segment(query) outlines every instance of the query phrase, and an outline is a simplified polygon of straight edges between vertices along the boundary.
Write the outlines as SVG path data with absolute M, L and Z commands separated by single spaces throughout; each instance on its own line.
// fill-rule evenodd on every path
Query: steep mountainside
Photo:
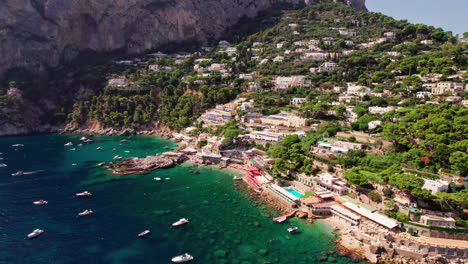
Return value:
M 139 53 L 168 43 L 189 40 L 205 41 L 212 38 L 217 38 L 227 27 L 237 23 L 242 16 L 251 17 L 278 2 L 301 3 L 303 0 L 161 0 L 108 0 L 94 1 L 90 0 L 72 1 L 59 0 L 55 1 L 41 0 L 3 0 L 0 9 L 0 53 L 2 60 L 0 67 L 0 75 L 8 69 L 16 67 L 36 71 L 57 66 L 78 57 L 84 51 L 102 52 L 123 51 L 129 53 Z M 348 4 L 360 9 L 365 9 L 364 0 L 347 0 Z M 305 0 L 307 4 L 315 0 Z

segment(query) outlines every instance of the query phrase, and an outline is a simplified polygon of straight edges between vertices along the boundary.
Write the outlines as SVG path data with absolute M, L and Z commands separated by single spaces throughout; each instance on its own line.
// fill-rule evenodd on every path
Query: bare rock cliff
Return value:
M 76 58 L 84 51 L 102 52 L 123 51 L 129 53 L 139 53 L 172 42 L 187 40 L 197 40 L 202 41 L 212 38 L 217 38 L 227 27 L 237 23 L 242 16 L 254 17 L 260 11 L 270 7 L 277 1 L 296 3 L 302 2 L 311 3 L 315 0 L 2 0 L 0 11 L 0 74 L 11 68 L 24 68 L 34 71 L 41 71 L 48 68 L 52 68 Z M 339 0 L 361 10 L 365 10 L 365 0 Z

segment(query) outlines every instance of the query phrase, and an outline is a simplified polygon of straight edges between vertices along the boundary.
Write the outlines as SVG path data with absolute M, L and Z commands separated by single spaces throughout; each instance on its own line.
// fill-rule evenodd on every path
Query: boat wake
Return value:
M 45 170 L 35 170 L 37 171 L 33 171 L 23 172 L 24 175 L 30 175 L 38 173 L 43 171 Z

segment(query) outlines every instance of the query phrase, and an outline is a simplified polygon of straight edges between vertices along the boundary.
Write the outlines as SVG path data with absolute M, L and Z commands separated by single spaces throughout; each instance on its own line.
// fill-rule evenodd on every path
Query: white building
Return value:
M 394 39 L 396 38 L 396 34 L 393 32 L 386 32 L 385 34 L 384 32 L 384 37 L 388 39 Z
M 319 68 L 319 72 L 324 71 L 332 71 L 337 69 L 338 67 L 338 65 L 336 63 L 332 62 L 324 62 Z
M 284 61 L 284 57 L 282 56 L 278 56 L 274 58 L 273 61 L 274 62 L 280 62 Z
M 254 107 L 254 104 L 251 102 L 243 102 L 239 107 L 239 109 L 245 111 L 251 109 L 255 108 Z
M 368 110 L 370 113 L 377 114 L 384 114 L 391 111 L 395 109 L 395 108 L 391 106 L 387 107 L 379 107 L 375 106 L 377 107 L 369 107 Z
M 431 40 L 422 40 L 421 42 L 422 44 L 431 45 L 433 44 L 433 41 Z
M 370 94 L 371 90 L 370 88 L 360 85 L 358 85 L 354 83 L 347 83 L 347 94 L 350 95 L 355 95 L 362 96 Z
M 290 103 L 290 104 L 295 105 L 299 105 L 304 103 L 308 100 L 305 98 L 293 98 Z
M 428 190 L 433 194 L 435 194 L 438 192 L 447 192 L 449 188 L 449 184 L 447 181 L 439 180 L 431 180 L 425 179 L 424 178 L 425 182 L 422 188 Z
M 283 135 L 278 133 L 263 131 L 254 131 L 244 136 L 246 137 L 255 140 L 271 142 L 278 142 L 283 140 Z

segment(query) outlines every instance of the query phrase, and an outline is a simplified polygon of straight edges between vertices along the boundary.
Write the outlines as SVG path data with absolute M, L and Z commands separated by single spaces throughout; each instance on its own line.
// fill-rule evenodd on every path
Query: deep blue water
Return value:
M 174 146 L 171 142 L 152 137 L 129 137 L 127 143 L 119 143 L 122 138 L 94 136 L 95 143 L 78 147 L 79 139 L 82 135 L 42 135 L 38 136 L 0 138 L 0 162 L 8 165 L 0 170 L 0 263 L 31 263 L 36 264 L 55 263 L 170 263 L 171 257 L 188 251 L 196 259 L 191 263 L 231 263 L 236 264 L 285 263 L 352 263 L 349 259 L 331 254 L 325 262 L 318 261 L 323 251 L 332 252 L 334 235 L 329 228 L 322 223 L 307 224 L 299 220 L 292 220 L 292 224 L 299 226 L 301 231 L 298 235 L 290 235 L 285 229 L 289 226 L 275 224 L 270 219 L 277 214 L 260 202 L 251 200 L 249 194 L 243 186 L 232 180 L 234 173 L 209 167 L 195 168 L 188 164 L 143 175 L 118 176 L 112 175 L 105 169 L 96 167 L 97 162 L 110 161 L 116 155 L 127 157 L 152 155 L 165 151 L 164 146 Z M 36 228 L 45 230 L 44 234 L 31 241 L 23 238 Z M 183 217 L 189 218 L 190 224 L 174 229 L 170 224 Z M 87 198 L 75 198 L 74 194 L 85 190 L 92 192 L 94 196 Z M 77 213 L 91 208 L 96 214 L 78 218 Z M 153 231 L 146 237 L 138 239 L 137 234 L 146 229 Z M 31 203 L 40 199 L 48 200 L 49 204 L 40 206 Z M 30 174 L 14 177 L 10 174 L 22 170 Z M 63 146 L 68 141 L 75 143 L 72 147 Z M 24 147 L 12 147 L 13 144 L 24 144 Z M 191 172 L 196 169 L 202 173 L 196 175 Z M 155 181 L 153 177 L 161 177 L 163 181 Z M 103 147 L 100 151 L 95 147 Z

